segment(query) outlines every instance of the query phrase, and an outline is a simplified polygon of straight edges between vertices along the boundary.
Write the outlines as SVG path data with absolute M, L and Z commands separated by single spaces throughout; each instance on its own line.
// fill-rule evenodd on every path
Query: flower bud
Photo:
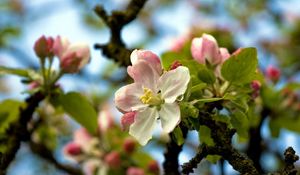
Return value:
M 104 159 L 106 163 L 107 163 L 109 167 L 114 168 L 119 168 L 121 163 L 120 155 L 117 151 L 113 151 L 109 153 L 105 156 L 105 158 Z
M 63 151 L 66 155 L 75 156 L 80 155 L 82 153 L 82 149 L 81 149 L 80 145 L 74 142 L 72 142 L 68 143 L 66 146 L 65 144 L 64 151 Z
M 75 45 L 70 45 L 65 53 L 64 52 L 61 58 L 60 56 L 60 67 L 64 73 L 75 73 L 79 71 L 81 69 L 89 62 L 90 56 L 90 51 L 88 46 L 84 44 L 73 44 Z
M 131 111 L 133 112 L 128 112 L 123 115 L 121 119 L 121 125 L 123 130 L 124 130 L 128 129 L 130 125 L 134 122 L 135 118 L 135 117 L 137 113 L 136 111 Z
M 145 173 L 143 169 L 136 167 L 129 167 L 127 170 L 126 175 L 145 175 Z
M 130 138 L 126 138 L 124 141 L 123 145 L 123 149 L 126 153 L 130 154 L 131 153 L 135 150 L 136 146 L 136 144 L 135 140 L 134 140 Z
M 157 162 L 157 161 L 154 160 L 152 161 L 148 164 L 148 171 L 156 175 L 160 174 L 159 173 L 159 166 Z
M 217 42 L 213 36 L 207 34 L 203 34 L 201 38 L 195 38 L 192 40 L 191 51 L 193 58 L 197 61 L 202 64 L 206 64 L 206 60 L 211 64 L 215 65 L 221 63 L 222 59 L 220 54 Z
M 275 83 L 278 81 L 281 75 L 281 71 L 276 67 L 272 66 L 268 66 L 266 71 L 266 75 L 269 79 Z
M 180 52 L 183 48 L 185 44 L 191 37 L 191 34 L 189 33 L 187 33 L 183 35 L 178 38 L 177 38 L 174 40 L 173 40 L 170 50 L 176 52 Z
M 229 52 L 228 52 L 227 48 L 220 48 L 219 51 L 221 55 L 222 61 L 223 62 L 225 62 L 230 56 Z
M 180 66 L 182 66 L 182 64 L 177 60 L 175 60 L 170 67 L 170 70 L 173 70 Z
M 54 39 L 51 37 L 47 37 L 47 39 L 44 35 L 42 36 L 35 42 L 34 46 L 34 50 L 37 56 L 41 59 L 45 59 L 47 57 L 53 57 L 54 53 L 53 54 L 53 49 Z
M 53 51 L 56 56 L 60 58 L 63 56 L 63 55 L 67 50 L 70 45 L 70 43 L 68 39 L 64 37 L 58 36 L 57 36 L 54 41 L 53 47 Z
M 261 87 L 261 83 L 257 80 L 253 80 L 251 83 L 251 88 L 253 89 L 252 98 L 254 99 L 259 96 L 259 92 Z
M 261 83 L 257 80 L 253 80 L 251 83 L 251 88 L 255 91 L 259 91 L 261 86 Z

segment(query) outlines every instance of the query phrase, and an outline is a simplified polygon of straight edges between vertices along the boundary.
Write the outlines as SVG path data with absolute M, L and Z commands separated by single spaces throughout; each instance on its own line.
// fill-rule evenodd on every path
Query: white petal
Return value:
M 148 141 L 152 138 L 153 131 L 155 127 L 156 122 L 158 118 L 158 113 L 156 108 L 146 108 L 144 111 L 138 112 L 134 122 L 130 127 L 129 132 L 129 134 L 136 138 L 141 145 L 146 145 Z
M 161 111 L 160 109 L 159 114 L 161 122 L 162 127 L 164 132 L 169 133 L 174 130 L 174 129 L 176 126 L 180 121 L 180 109 L 178 104 L 176 103 L 166 103 L 161 106 Z
M 188 82 L 189 84 L 190 78 L 189 70 L 187 67 L 181 66 L 173 70 L 167 72 L 163 74 L 160 78 L 158 82 L 158 89 L 161 90 L 161 94 L 166 103 L 173 103 L 176 99 L 179 96 L 184 94 L 187 88 Z
M 127 111 L 126 112 L 134 111 L 145 107 L 149 105 L 147 105 L 142 103 L 140 99 L 144 92 L 143 91 L 142 85 L 135 83 L 121 87 L 119 90 L 116 91 L 115 96 L 115 104 L 117 108 L 119 108 L 123 112 Z

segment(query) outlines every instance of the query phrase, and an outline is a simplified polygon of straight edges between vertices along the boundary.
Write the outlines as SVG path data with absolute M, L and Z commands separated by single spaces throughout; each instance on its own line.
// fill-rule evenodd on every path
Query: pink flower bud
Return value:
M 105 158 L 104 159 L 107 165 L 112 168 L 119 168 L 121 163 L 120 155 L 117 151 L 113 151 L 109 153 L 105 156 Z
M 134 140 L 130 138 L 126 138 L 124 141 L 123 145 L 123 149 L 126 153 L 130 154 L 131 153 L 135 150 L 136 146 L 136 144 L 135 140 Z
M 230 56 L 229 52 L 228 52 L 227 48 L 220 48 L 219 51 L 221 55 L 222 59 L 222 62 L 225 62 Z
M 124 130 L 128 129 L 130 125 L 134 122 L 135 118 L 135 117 L 137 113 L 136 111 L 131 111 L 133 112 L 128 112 L 123 115 L 121 119 L 121 125 L 123 130 Z
M 154 173 L 152 174 L 158 175 L 159 173 L 159 166 L 157 162 L 157 161 L 154 160 L 152 161 L 148 164 L 148 168 L 149 172 Z
M 170 67 L 170 70 L 173 70 L 180 66 L 182 66 L 182 64 L 177 60 L 175 60 Z
M 261 86 L 261 83 L 257 80 L 253 80 L 251 83 L 251 88 L 255 91 L 259 91 Z
M 207 34 L 203 34 L 201 38 L 195 38 L 192 40 L 191 51 L 193 58 L 197 61 L 202 64 L 206 64 L 206 60 L 211 64 L 215 65 L 221 63 L 222 59 L 221 55 L 220 55 L 218 46 L 217 42 L 213 36 Z
M 127 170 L 126 175 L 145 175 L 145 173 L 143 169 L 136 167 L 129 167 Z
M 87 45 L 81 44 L 75 44 L 73 45 L 69 45 L 71 46 L 67 48 L 69 49 L 64 53 L 60 59 L 60 68 L 66 73 L 75 73 L 79 71 L 81 69 L 89 62 L 90 56 L 90 51 Z
M 80 155 L 82 153 L 82 149 L 81 149 L 80 145 L 74 142 L 71 142 L 66 145 L 65 146 L 63 150 L 63 151 L 66 155 L 75 156 Z
M 58 57 L 61 58 L 62 56 L 67 50 L 70 45 L 70 43 L 67 38 L 59 36 L 57 36 L 54 42 L 53 47 L 54 54 Z
M 36 41 L 34 45 L 34 49 L 36 54 L 39 58 L 43 59 L 47 57 L 53 57 L 54 53 L 53 54 L 53 49 L 54 39 L 51 37 L 47 37 L 47 39 L 44 35 L 42 36 Z
M 266 71 L 266 75 L 269 79 L 275 83 L 278 81 L 281 75 L 281 71 L 277 68 L 273 66 L 268 66 Z

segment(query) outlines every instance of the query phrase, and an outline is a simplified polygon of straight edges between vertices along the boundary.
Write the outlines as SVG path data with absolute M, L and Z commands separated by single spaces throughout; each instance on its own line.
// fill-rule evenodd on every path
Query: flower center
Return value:
M 142 102 L 142 103 L 151 105 L 155 105 L 155 106 L 159 105 L 163 103 L 163 98 L 162 100 L 159 94 L 154 94 L 151 90 L 147 88 L 143 88 L 144 92 L 144 93 L 140 98 L 140 99 Z

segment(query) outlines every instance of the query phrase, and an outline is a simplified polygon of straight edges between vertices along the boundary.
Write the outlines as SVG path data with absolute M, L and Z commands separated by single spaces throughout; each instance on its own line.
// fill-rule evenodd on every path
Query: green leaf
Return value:
M 173 139 L 177 144 L 178 145 L 180 146 L 181 145 L 184 143 L 184 140 L 181 128 L 177 126 L 172 133 Z
M 11 123 L 17 121 L 19 117 L 20 108 L 25 107 L 25 103 L 20 102 L 20 101 L 8 99 L 0 103 L 0 133 L 4 133 L 6 129 L 10 126 Z
M 191 93 L 198 92 L 202 90 L 207 87 L 207 84 L 205 83 L 200 83 L 196 85 L 191 88 Z
M 2 66 L 0 66 L 0 75 L 11 74 L 9 75 L 14 75 L 26 78 L 30 80 L 31 81 L 37 80 L 41 80 L 42 79 L 41 75 L 37 72 L 33 70 L 29 69 L 22 69 L 10 68 Z
M 188 117 L 197 118 L 199 113 L 199 111 L 196 107 L 191 104 L 187 102 L 181 102 L 180 105 L 180 109 L 183 116 Z
M 97 114 L 94 108 L 93 107 L 85 97 L 78 93 L 74 92 L 68 92 L 70 93 L 60 95 L 57 100 L 59 100 L 57 102 L 61 105 L 66 113 L 67 113 L 75 120 L 87 129 L 90 133 L 95 134 L 97 130 Z
M 248 131 L 249 125 L 248 121 L 249 123 L 247 116 L 243 112 L 239 110 L 235 110 L 232 116 L 231 115 L 231 120 L 230 120 L 233 127 L 237 130 L 237 134 L 243 139 L 247 139 L 248 137 Z
M 213 84 L 216 80 L 216 79 L 215 75 L 213 71 L 205 67 L 199 70 L 198 71 L 198 78 L 202 81 L 208 84 Z
M 257 68 L 258 62 L 257 56 L 257 52 L 255 48 L 243 48 L 237 55 L 233 55 L 228 59 L 225 61 L 221 69 L 221 73 L 224 78 L 228 81 L 235 84 L 242 84 L 249 83 L 256 77 L 255 72 Z
M 209 146 L 214 146 L 214 142 L 212 138 L 211 137 L 211 129 L 206 126 L 202 125 L 201 125 L 199 129 L 199 138 L 200 142 L 204 143 Z

